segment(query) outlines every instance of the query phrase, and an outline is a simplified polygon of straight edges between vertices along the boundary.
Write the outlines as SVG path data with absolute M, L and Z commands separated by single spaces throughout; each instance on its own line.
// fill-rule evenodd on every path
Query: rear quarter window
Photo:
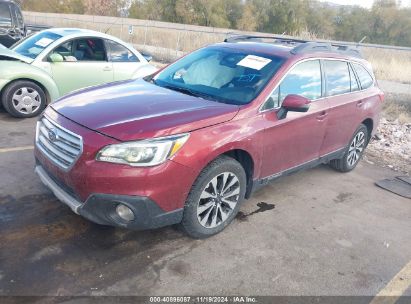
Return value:
M 373 84 L 373 79 L 369 72 L 361 65 L 356 63 L 353 63 L 353 66 L 357 75 L 359 79 L 360 83 L 362 89 L 366 89 L 372 86 Z

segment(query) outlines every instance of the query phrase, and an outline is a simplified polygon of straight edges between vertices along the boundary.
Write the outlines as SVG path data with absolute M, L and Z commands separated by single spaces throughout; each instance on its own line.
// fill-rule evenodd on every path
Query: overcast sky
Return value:
M 370 9 L 374 1 L 372 0 L 321 0 L 319 1 L 326 2 L 330 2 L 338 4 L 353 5 L 359 5 Z M 402 0 L 401 2 L 401 6 L 406 6 L 411 7 L 411 0 Z

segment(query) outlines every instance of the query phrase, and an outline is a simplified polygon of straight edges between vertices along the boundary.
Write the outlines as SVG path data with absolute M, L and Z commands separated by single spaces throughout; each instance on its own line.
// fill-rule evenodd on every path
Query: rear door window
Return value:
M 0 3 L 0 26 L 11 26 L 11 16 L 10 12 L 9 5 L 8 3 Z
M 353 64 L 353 65 L 359 79 L 361 86 L 362 89 L 366 89 L 372 86 L 373 82 L 373 79 L 369 72 L 361 65 L 356 63 Z
M 325 60 L 324 63 L 326 75 L 326 81 L 327 95 L 332 96 L 346 93 L 350 92 L 351 88 L 351 82 L 348 63 L 344 61 L 332 60 Z

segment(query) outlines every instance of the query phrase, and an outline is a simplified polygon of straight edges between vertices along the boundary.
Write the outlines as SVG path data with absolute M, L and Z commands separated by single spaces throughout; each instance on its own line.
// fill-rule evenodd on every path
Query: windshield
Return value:
M 49 45 L 63 36 L 53 33 L 49 32 L 41 32 L 31 36 L 27 38 L 21 42 L 12 47 L 12 50 L 24 56 L 34 59 Z
M 192 53 L 166 68 L 152 80 L 157 85 L 189 94 L 221 102 L 240 105 L 249 103 L 259 94 L 282 64 L 284 59 L 276 56 L 222 47 L 208 47 Z

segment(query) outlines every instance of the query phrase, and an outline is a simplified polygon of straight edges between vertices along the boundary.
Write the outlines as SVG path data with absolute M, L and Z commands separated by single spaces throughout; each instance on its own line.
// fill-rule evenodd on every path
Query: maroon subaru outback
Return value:
M 191 237 L 201 238 L 213 235 L 223 230 L 235 217 L 243 200 L 248 197 L 257 189 L 272 180 L 299 170 L 326 163 L 338 171 L 347 172 L 356 167 L 378 123 L 380 110 L 384 95 L 378 87 L 369 63 L 363 59 L 358 51 L 344 46 L 274 37 L 237 36 L 220 43 L 197 50 L 146 79 L 119 82 L 75 92 L 50 105 L 37 123 L 35 156 L 37 173 L 44 184 L 50 188 L 58 198 L 76 213 L 96 223 L 135 229 L 149 229 L 178 223 Z

